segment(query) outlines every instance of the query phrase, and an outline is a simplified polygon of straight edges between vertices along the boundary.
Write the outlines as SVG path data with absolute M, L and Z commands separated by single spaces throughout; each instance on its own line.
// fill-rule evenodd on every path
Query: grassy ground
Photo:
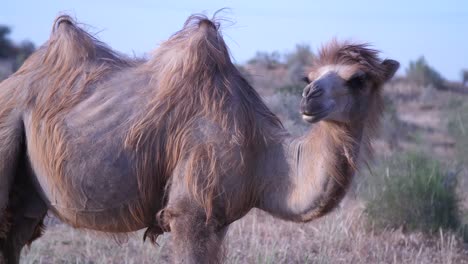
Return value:
M 311 223 L 305 224 L 290 223 L 275 219 L 265 213 L 255 210 L 231 226 L 226 241 L 227 263 L 468 263 L 468 246 L 463 244 L 455 234 L 440 232 L 436 236 L 428 237 L 420 233 L 405 233 L 401 230 L 387 230 L 375 232 L 366 225 L 366 220 L 362 212 L 362 205 L 349 199 L 342 207 L 330 215 Z M 165 235 L 158 240 L 159 246 L 154 246 L 147 242 L 143 244 L 141 232 L 131 235 L 126 242 L 102 235 L 73 229 L 62 224 L 53 224 L 47 231 L 43 238 L 32 244 L 31 248 L 23 252 L 21 263 L 168 263 L 171 255 L 170 242 L 170 235 Z

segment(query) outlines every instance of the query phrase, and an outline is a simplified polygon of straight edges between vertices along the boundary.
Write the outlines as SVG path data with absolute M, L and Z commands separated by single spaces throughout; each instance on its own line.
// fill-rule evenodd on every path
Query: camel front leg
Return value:
M 1 111 L 5 109 L 0 109 L 0 239 L 4 234 L 7 223 L 6 218 L 6 208 L 8 204 L 10 188 L 14 179 L 19 161 L 21 158 L 23 142 L 23 134 L 24 134 L 22 122 L 19 114 L 14 111 Z
M 207 221 L 203 210 L 185 198 L 184 201 L 179 201 L 176 207 L 170 207 L 165 210 L 165 217 L 169 223 L 172 235 L 174 255 L 173 259 L 175 263 L 185 263 L 189 264 L 202 263 L 221 263 L 223 256 L 222 243 L 227 230 L 227 226 L 222 226 L 214 219 Z
M 0 245 L 0 263 L 4 263 L 9 259 L 8 252 L 4 250 L 3 243 L 8 237 L 13 221 L 11 213 L 7 212 L 9 202 L 9 198 L 12 185 L 17 174 L 18 167 L 21 157 L 23 148 L 24 132 L 21 115 L 8 100 L 9 97 L 12 97 L 12 94 L 4 93 L 5 90 L 0 90 Z M 8 261 L 11 263 L 15 263 L 15 261 Z

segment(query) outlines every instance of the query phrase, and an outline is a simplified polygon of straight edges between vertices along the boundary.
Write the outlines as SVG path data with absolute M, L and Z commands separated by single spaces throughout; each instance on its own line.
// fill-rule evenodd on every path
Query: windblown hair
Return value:
M 382 82 L 386 76 L 386 69 L 381 65 L 382 61 L 379 56 L 380 51 L 374 49 L 367 43 L 353 43 L 348 41 L 340 42 L 334 39 L 319 49 L 318 58 L 314 61 L 313 66 L 315 68 L 325 65 L 350 65 L 357 66 L 357 68 L 370 75 L 375 81 Z
M 110 72 L 132 65 L 129 61 L 123 59 L 104 44 L 99 41 L 76 25 L 71 17 L 64 15 L 57 18 L 54 23 L 51 36 L 48 42 L 29 58 L 16 74 L 20 76 L 24 74 L 31 77 L 30 83 L 32 88 L 29 92 L 27 104 L 37 106 L 31 121 L 34 127 L 41 128 L 41 122 L 48 125 L 44 127 L 46 135 L 51 136 L 51 141 L 39 140 L 33 140 L 44 145 L 39 149 L 46 149 L 44 160 L 49 161 L 50 175 L 58 177 L 59 182 L 65 180 L 63 169 L 63 163 L 67 155 L 64 135 L 57 128 L 57 124 L 62 122 L 66 112 L 78 103 L 85 95 L 86 89 L 104 79 Z
M 45 134 L 51 141 L 40 140 L 32 135 L 32 144 L 39 144 L 38 149 L 44 150 L 43 158 L 48 164 L 46 169 L 59 187 L 68 184 L 64 166 L 68 155 L 66 133 L 59 128 L 69 110 L 105 81 L 124 68 L 135 68 L 135 77 L 148 80 L 147 84 L 152 92 L 146 105 L 141 106 L 144 110 L 138 120 L 130 120 L 125 145 L 134 155 L 141 201 L 133 206 L 132 213 L 137 219 L 143 219 L 148 212 L 154 209 L 155 194 L 164 190 L 170 182 L 177 164 L 187 163 L 182 173 L 187 186 L 194 198 L 205 210 L 208 220 L 211 216 L 214 199 L 224 194 L 219 183 L 223 176 L 234 168 L 248 178 L 241 181 L 248 200 L 245 205 L 253 204 L 256 197 L 252 189 L 253 175 L 248 171 L 252 169 L 250 154 L 254 156 L 261 143 L 275 138 L 265 126 L 283 127 L 280 121 L 264 104 L 255 91 L 241 75 L 232 62 L 226 45 L 219 30 L 219 23 L 200 15 L 194 15 L 189 18 L 182 29 L 161 45 L 147 62 L 128 59 L 116 53 L 81 28 L 68 16 L 60 16 L 55 21 L 49 41 L 28 59 L 15 75 L 23 78 L 30 88 L 26 101 L 29 106 L 34 105 L 37 110 L 32 115 L 32 125 Z M 224 140 L 201 133 L 208 127 L 212 135 L 220 133 L 227 136 Z
M 250 155 L 254 155 L 256 150 L 261 143 L 270 140 L 271 136 L 261 127 L 265 126 L 283 126 L 264 104 L 255 91 L 241 75 L 231 61 L 228 50 L 219 30 L 220 24 L 201 15 L 193 15 L 188 19 L 183 28 L 160 46 L 154 53 L 153 58 L 140 67 L 141 72 L 151 76 L 150 85 L 157 88 L 146 106 L 145 115 L 131 127 L 126 143 L 129 148 L 134 148 L 143 156 L 138 163 L 139 183 L 144 200 L 149 200 L 154 190 L 154 175 L 167 179 L 172 176 L 175 166 L 181 162 L 186 162 L 186 168 L 182 173 L 188 188 L 196 201 L 204 208 L 208 219 L 212 214 L 213 203 L 215 198 L 223 194 L 219 186 L 222 177 L 233 169 L 240 170 L 247 177 L 254 177 L 251 173 Z M 253 192 L 248 190 L 252 185 L 253 178 L 248 178 L 241 181 L 244 185 L 247 199 L 255 200 Z M 204 127 L 208 127 L 212 136 L 196 134 Z M 221 143 L 220 140 L 219 133 L 227 136 Z M 239 152 L 247 156 L 235 157 Z M 264 124 L 258 124 L 261 119 Z
M 83 99 L 87 96 L 92 89 L 97 89 L 99 84 L 107 79 L 114 73 L 124 68 L 136 66 L 138 63 L 114 52 L 107 46 L 79 27 L 73 19 L 65 14 L 55 20 L 49 40 L 26 60 L 22 67 L 13 75 L 16 82 L 20 81 L 25 89 L 16 89 L 16 93 L 21 95 L 15 97 L 23 99 L 22 107 L 30 108 L 34 107 L 31 118 L 31 124 L 39 133 L 30 135 L 29 143 L 34 144 L 42 151 L 41 156 L 46 165 L 44 169 L 54 182 L 59 191 L 63 192 L 73 184 L 66 175 L 65 166 L 66 161 L 70 154 L 66 143 L 68 139 L 64 122 L 66 114 Z M 45 136 L 49 140 L 41 140 L 40 136 Z M 8 86 L 9 78 L 3 84 Z M 138 212 L 143 212 L 142 208 L 138 208 Z M 143 213 L 134 213 L 139 216 Z

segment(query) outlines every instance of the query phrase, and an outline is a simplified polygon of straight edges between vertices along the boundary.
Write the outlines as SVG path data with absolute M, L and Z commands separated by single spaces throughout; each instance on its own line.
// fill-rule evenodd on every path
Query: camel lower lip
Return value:
M 329 109 L 326 109 L 326 110 L 313 114 L 307 114 L 303 113 L 302 116 L 303 120 L 308 121 L 306 122 L 314 123 L 319 121 L 325 117 L 329 114 Z
M 308 122 L 314 122 L 315 118 L 315 116 L 311 116 L 303 114 L 302 115 L 302 119 L 303 119 Z
M 318 121 L 322 118 L 320 116 L 310 115 L 303 114 L 302 116 L 303 120 L 307 121 L 308 122 L 313 123 Z

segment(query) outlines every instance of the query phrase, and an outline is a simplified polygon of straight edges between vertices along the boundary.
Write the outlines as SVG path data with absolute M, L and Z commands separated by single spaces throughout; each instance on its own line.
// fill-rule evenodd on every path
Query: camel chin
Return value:
M 302 114 L 302 119 L 307 122 L 310 123 L 316 123 L 322 120 L 323 118 L 323 117 L 315 115 L 312 115 Z
M 312 123 L 316 123 L 324 119 L 332 113 L 335 107 L 335 104 L 333 103 L 323 109 L 313 113 L 310 113 L 302 112 L 302 119 L 307 122 Z

